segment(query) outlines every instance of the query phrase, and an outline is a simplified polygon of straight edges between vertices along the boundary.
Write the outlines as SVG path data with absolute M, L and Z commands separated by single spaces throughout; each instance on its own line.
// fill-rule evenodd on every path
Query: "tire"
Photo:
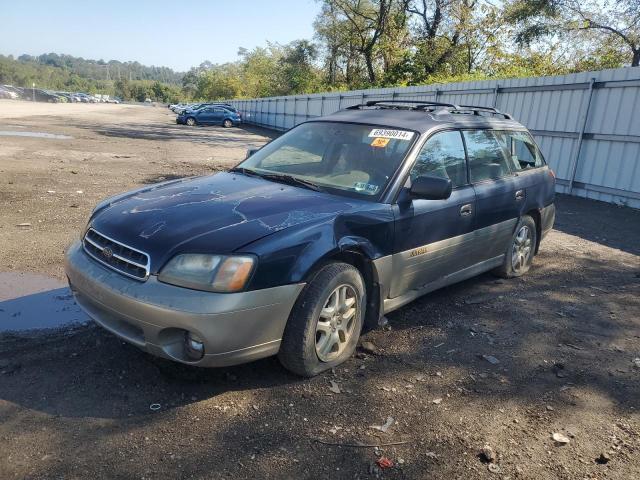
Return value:
M 518 223 L 506 252 L 504 261 L 502 265 L 493 271 L 495 274 L 503 278 L 512 278 L 521 276 L 528 272 L 531 266 L 535 253 L 535 248 L 537 240 L 537 235 L 536 224 L 532 217 L 528 215 L 523 215 Z
M 197 123 L 194 117 L 188 117 L 185 122 L 187 126 L 195 126 Z
M 233 127 L 233 122 L 231 120 L 227 119 L 225 119 L 222 124 L 224 128 L 229 128 Z
M 366 304 L 366 289 L 360 272 L 353 266 L 345 263 L 333 262 L 322 267 L 301 293 L 291 313 L 286 326 L 278 356 L 283 366 L 292 372 L 305 377 L 311 377 L 340 364 L 349 359 L 355 350 L 363 326 Z M 336 312 L 336 304 L 342 307 L 338 309 L 341 315 Z M 350 316 L 346 317 L 351 310 L 355 310 Z

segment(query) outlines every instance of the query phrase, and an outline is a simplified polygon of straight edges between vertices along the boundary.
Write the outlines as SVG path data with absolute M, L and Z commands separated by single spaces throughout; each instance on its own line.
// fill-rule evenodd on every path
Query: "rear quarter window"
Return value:
M 512 170 L 519 171 L 543 166 L 545 163 L 541 153 L 529 133 L 524 131 L 496 131 L 495 135 L 505 152 Z

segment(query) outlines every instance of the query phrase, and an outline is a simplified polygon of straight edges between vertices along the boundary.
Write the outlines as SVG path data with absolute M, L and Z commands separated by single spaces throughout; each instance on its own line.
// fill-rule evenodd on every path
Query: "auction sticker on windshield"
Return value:
M 372 129 L 368 136 L 371 137 L 385 138 L 401 140 L 408 141 L 412 139 L 414 133 L 410 131 L 397 130 L 385 129 Z
M 390 140 L 391 139 L 387 138 L 375 137 L 371 144 L 372 147 L 382 148 L 386 147 Z

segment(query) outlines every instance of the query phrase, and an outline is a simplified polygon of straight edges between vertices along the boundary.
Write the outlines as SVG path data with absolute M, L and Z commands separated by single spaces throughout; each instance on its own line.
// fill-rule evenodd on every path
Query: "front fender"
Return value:
M 243 248 L 243 252 L 250 253 L 258 256 L 258 266 L 252 278 L 249 289 L 269 288 L 273 286 L 302 282 L 311 271 L 319 264 L 342 253 L 349 252 L 361 252 L 368 260 L 374 260 L 391 254 L 394 230 L 393 213 L 389 205 L 373 204 L 379 208 L 340 215 L 326 219 L 286 229 L 263 238 Z

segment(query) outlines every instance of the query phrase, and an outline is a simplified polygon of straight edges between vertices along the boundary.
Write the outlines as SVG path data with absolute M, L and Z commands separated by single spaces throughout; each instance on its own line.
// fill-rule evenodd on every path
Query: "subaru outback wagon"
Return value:
M 253 153 L 232 170 L 209 176 L 167 182 L 108 198 L 95 208 L 80 241 L 68 248 L 65 271 L 78 303 L 102 327 L 151 354 L 198 366 L 227 366 L 277 354 L 285 368 L 308 377 L 342 363 L 352 355 L 363 328 L 374 327 L 382 316 L 429 292 L 491 270 L 504 277 L 517 277 L 527 272 L 545 234 L 554 225 L 554 177 L 528 130 L 509 116 L 494 109 L 438 103 L 436 102 L 370 102 L 302 123 Z

